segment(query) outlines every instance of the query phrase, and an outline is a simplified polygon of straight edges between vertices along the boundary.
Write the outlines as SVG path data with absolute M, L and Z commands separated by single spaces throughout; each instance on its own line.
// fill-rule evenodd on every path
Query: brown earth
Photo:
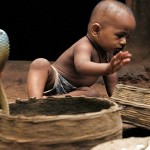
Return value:
M 27 93 L 27 88 L 26 90 L 27 84 L 26 86 L 27 80 L 27 75 L 30 63 L 32 62 L 28 61 L 12 61 L 10 60 L 7 62 L 2 75 L 2 79 L 3 85 L 9 101 L 11 102 L 16 100 L 17 99 L 26 99 L 28 98 Z M 150 70 L 149 61 L 146 62 L 148 63 L 146 63 L 132 64 L 125 67 L 119 72 L 118 71 L 119 83 L 131 85 L 137 86 L 139 87 L 150 88 Z M 101 78 L 100 78 L 98 82 L 93 87 L 97 89 L 100 93 L 101 97 L 107 97 L 107 96 L 103 82 Z

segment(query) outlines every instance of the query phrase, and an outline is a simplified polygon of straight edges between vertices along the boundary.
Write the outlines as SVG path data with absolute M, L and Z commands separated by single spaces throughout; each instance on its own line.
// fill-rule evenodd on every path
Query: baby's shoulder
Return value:
M 74 45 L 74 50 L 79 50 L 88 51 L 92 51 L 93 48 L 90 43 L 87 39 L 86 37 L 83 37 L 80 39 L 75 43 L 74 43 L 73 47 Z

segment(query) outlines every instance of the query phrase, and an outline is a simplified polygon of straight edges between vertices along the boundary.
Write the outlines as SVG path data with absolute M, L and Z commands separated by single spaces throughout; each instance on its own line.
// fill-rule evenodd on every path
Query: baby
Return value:
M 39 58 L 35 60 L 31 63 L 28 75 L 27 84 L 27 88 L 28 96 L 31 97 L 41 98 L 45 95 L 46 96 L 54 96 L 58 97 L 67 95 L 76 96 L 99 97 L 99 92 L 92 88 L 91 87 L 98 79 L 101 75 L 103 78 L 108 96 L 111 96 L 117 83 L 117 72 L 125 65 L 131 61 L 132 55 L 127 51 L 122 51 L 127 42 L 127 40 L 132 31 L 134 30 L 136 25 L 135 18 L 133 14 L 131 9 L 126 5 L 118 1 L 101 1 L 96 5 L 91 14 L 87 30 L 87 34 L 76 42 L 70 47 L 55 61 L 51 64 L 48 60 L 43 58 Z

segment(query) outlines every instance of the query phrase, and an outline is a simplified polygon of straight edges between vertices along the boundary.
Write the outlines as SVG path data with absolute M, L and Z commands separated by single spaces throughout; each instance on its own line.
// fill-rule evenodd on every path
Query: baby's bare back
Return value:
M 83 73 L 82 74 L 78 72 L 76 66 L 74 62 L 74 52 L 76 44 L 81 44 L 85 42 L 88 42 L 85 37 L 83 37 L 64 52 L 53 64 L 53 65 L 63 77 L 67 80 L 73 85 L 79 87 L 86 86 L 90 86 L 94 84 L 97 80 L 99 76 L 90 76 Z

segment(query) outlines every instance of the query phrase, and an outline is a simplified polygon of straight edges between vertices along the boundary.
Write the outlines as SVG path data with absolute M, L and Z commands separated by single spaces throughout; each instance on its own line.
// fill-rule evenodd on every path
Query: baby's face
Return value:
M 101 28 L 101 30 L 98 37 L 99 38 L 98 40 L 100 47 L 102 47 L 106 52 L 110 53 L 114 53 L 122 50 L 126 44 L 127 40 L 129 37 L 129 36 L 134 29 L 135 27 L 135 20 L 133 16 L 128 14 L 129 15 L 124 16 L 120 16 L 122 15 L 116 17 L 116 16 L 112 18 L 112 22 Z

